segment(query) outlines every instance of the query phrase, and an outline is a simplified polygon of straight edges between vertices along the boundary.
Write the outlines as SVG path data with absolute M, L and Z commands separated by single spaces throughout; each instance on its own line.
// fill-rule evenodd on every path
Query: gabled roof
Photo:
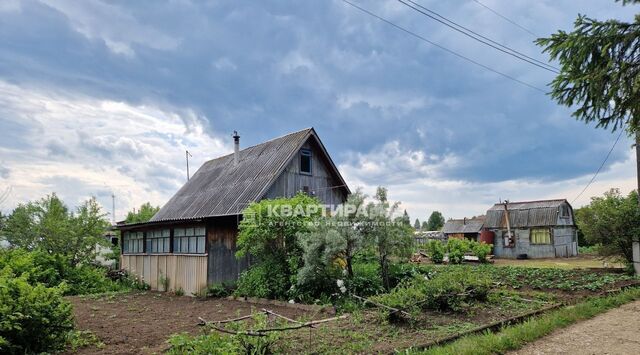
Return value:
M 472 233 L 480 233 L 484 225 L 484 216 L 471 219 L 451 219 L 446 222 L 443 228 L 442 232 L 446 234 Z
M 560 211 L 560 206 L 567 204 L 571 211 L 571 207 L 566 199 L 555 199 L 553 200 L 524 201 L 520 202 L 508 202 L 509 220 L 511 228 L 554 226 L 558 224 L 558 215 Z M 502 228 L 506 226 L 504 215 L 504 203 L 497 203 L 487 211 L 485 227 L 490 228 Z
M 234 164 L 233 153 L 205 162 L 185 185 L 154 215 L 150 222 L 171 221 L 194 219 L 208 217 L 239 214 L 249 203 L 261 199 L 305 142 L 310 138 L 315 140 L 325 155 L 328 162 L 329 169 L 333 171 L 338 181 L 348 193 L 349 189 L 322 144 L 313 128 L 308 128 L 246 148 L 240 151 L 238 165 Z

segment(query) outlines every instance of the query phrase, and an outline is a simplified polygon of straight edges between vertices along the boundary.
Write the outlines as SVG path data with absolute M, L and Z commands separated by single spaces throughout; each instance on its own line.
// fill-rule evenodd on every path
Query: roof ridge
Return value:
M 508 201 L 508 204 L 521 204 L 532 203 L 547 202 L 566 201 L 567 201 L 567 199 L 561 198 L 557 199 L 544 199 L 540 200 L 520 201 Z M 498 202 L 500 203 L 495 203 L 494 206 L 501 205 L 502 205 L 506 202 Z
M 259 146 L 280 139 L 296 134 L 300 133 L 304 131 L 310 131 L 314 129 L 313 127 L 310 127 L 303 129 L 285 134 L 253 145 L 240 149 L 239 152 L 245 151 L 245 150 Z M 203 163 L 203 165 L 210 162 L 230 156 L 231 156 L 235 153 L 231 153 L 227 154 L 214 158 L 208 160 Z

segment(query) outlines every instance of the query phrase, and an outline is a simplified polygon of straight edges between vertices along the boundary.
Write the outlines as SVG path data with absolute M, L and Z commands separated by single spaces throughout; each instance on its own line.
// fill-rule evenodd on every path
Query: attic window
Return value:
M 567 205 L 561 205 L 560 210 L 560 217 L 563 218 L 568 218 L 570 217 L 569 213 L 569 209 Z
M 300 172 L 306 174 L 312 174 L 312 154 L 310 150 L 306 149 L 302 149 L 300 152 Z

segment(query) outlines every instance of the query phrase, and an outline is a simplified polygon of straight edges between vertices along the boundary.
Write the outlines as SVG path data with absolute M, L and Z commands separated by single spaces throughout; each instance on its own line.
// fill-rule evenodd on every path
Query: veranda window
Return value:
M 162 230 L 156 230 L 147 232 L 147 253 L 170 253 L 170 229 L 164 229 Z
M 143 232 L 124 232 L 123 237 L 123 253 L 128 254 L 143 253 Z
M 531 244 L 551 244 L 551 239 L 550 230 L 547 228 L 535 228 L 531 230 L 530 240 Z
M 188 253 L 192 254 L 201 253 L 205 253 L 205 247 L 206 233 L 204 227 L 192 227 L 188 228 L 178 228 L 174 229 L 174 246 L 173 253 Z

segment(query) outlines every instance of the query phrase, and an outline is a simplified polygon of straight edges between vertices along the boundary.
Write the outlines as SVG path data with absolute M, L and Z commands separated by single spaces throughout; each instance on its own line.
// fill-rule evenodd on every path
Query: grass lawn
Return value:
M 577 256 L 579 257 L 563 258 L 533 259 L 520 260 L 512 259 L 494 259 L 494 266 L 514 266 L 536 268 L 549 268 L 572 269 L 605 268 L 624 268 L 623 263 L 606 260 L 592 256 Z

